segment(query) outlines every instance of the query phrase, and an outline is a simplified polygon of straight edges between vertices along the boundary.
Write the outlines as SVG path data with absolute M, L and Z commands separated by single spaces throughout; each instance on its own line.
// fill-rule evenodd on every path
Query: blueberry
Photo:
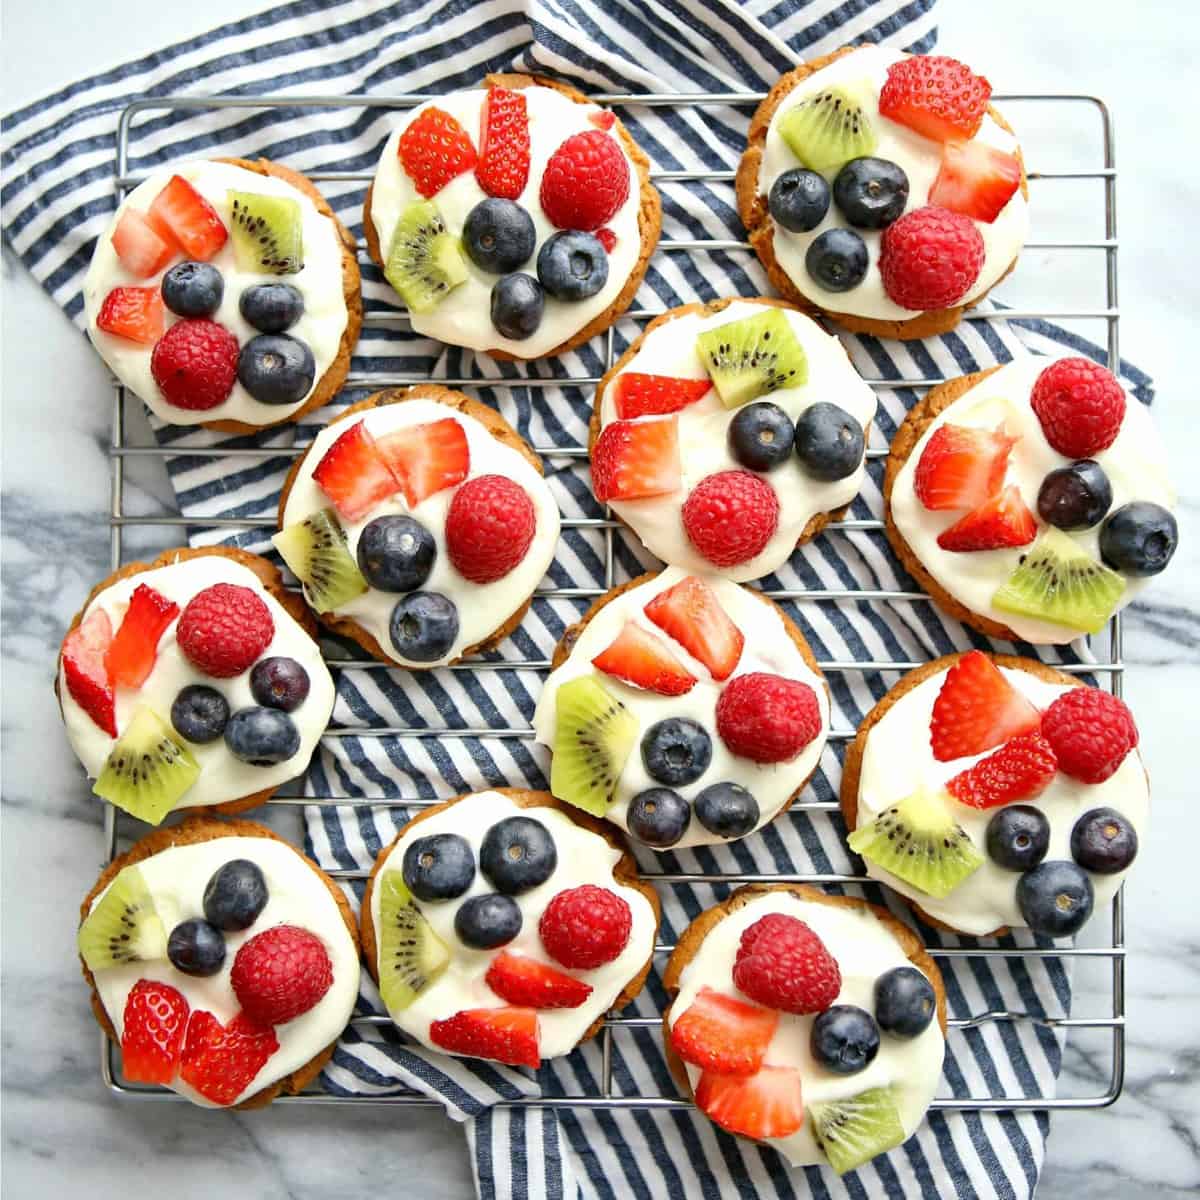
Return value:
M 285 656 L 275 656 L 262 659 L 254 665 L 248 678 L 252 697 L 261 705 L 286 712 L 292 712 L 302 704 L 309 694 L 310 682 L 307 671 L 295 660 Z
M 781 227 L 792 232 L 808 232 L 817 227 L 825 217 L 830 204 L 830 189 L 826 180 L 817 172 L 802 168 L 795 168 L 782 173 L 771 187 L 768 198 L 768 205 L 771 216 Z
M 740 785 L 732 782 L 720 782 L 706 788 L 695 797 L 694 805 L 697 818 L 706 829 L 722 838 L 731 839 L 743 836 L 755 828 L 759 820 L 759 807 L 753 795 Z
M 684 718 L 669 718 L 657 722 L 648 729 L 641 742 L 643 765 L 655 781 L 671 786 L 682 786 L 698 780 L 710 764 L 712 753 L 711 738 L 697 722 Z
M 172 964 L 180 971 L 189 975 L 206 977 L 214 975 L 222 969 L 226 954 L 226 945 L 221 931 L 204 919 L 189 919 L 175 926 L 168 937 L 167 955 Z
M 491 827 L 484 836 L 480 851 L 480 869 L 500 893 L 508 895 L 518 895 L 542 884 L 552 875 L 557 865 L 557 852 L 553 837 L 541 821 L 527 816 L 513 816 L 500 821 Z
M 455 915 L 454 926 L 459 939 L 468 947 L 483 950 L 493 949 L 511 942 L 519 934 L 522 924 L 522 913 L 515 900 L 507 896 L 490 893 L 470 898 L 462 904 Z
M 176 265 L 166 272 L 161 283 L 161 292 L 164 304 L 176 315 L 187 318 L 197 318 L 209 316 L 217 310 L 223 298 L 224 282 L 220 271 L 210 263 L 187 261 Z
M 239 382 L 254 399 L 267 405 L 289 405 L 297 403 L 307 396 L 315 380 L 315 361 L 311 350 L 306 343 L 288 335 L 263 335 L 253 338 L 243 346 L 239 354 L 237 374 Z
M 390 621 L 390 636 L 399 656 L 414 662 L 432 662 L 444 657 L 452 647 L 458 635 L 459 627 L 458 610 L 453 601 L 439 593 L 417 591 L 404 596 L 393 609 Z
M 233 714 L 224 731 L 225 741 L 230 751 L 236 758 L 256 766 L 269 766 L 283 762 L 294 756 L 300 750 L 300 734 L 292 719 L 285 713 L 273 708 L 248 707 Z
M 357 560 L 360 571 L 371 586 L 383 592 L 409 592 L 420 588 L 427 580 L 432 570 L 437 551 L 435 539 L 427 528 L 411 517 L 402 515 L 385 515 L 370 521 L 361 531 L 357 545 Z
M 853 1005 L 840 1004 L 831 1006 L 816 1017 L 810 1030 L 810 1047 L 813 1058 L 831 1072 L 842 1075 L 854 1074 L 862 1070 L 872 1062 L 880 1047 L 880 1034 L 875 1019 L 863 1009 Z
M 540 325 L 544 307 L 544 293 L 541 284 L 530 275 L 522 273 L 513 273 L 501 277 L 493 287 L 491 295 L 491 318 L 493 325 L 502 336 L 514 340 L 522 340 L 532 335 Z
M 206 885 L 203 898 L 203 908 L 206 919 L 212 926 L 225 931 L 239 931 L 247 929 L 256 921 L 268 902 L 269 894 L 263 871 L 253 862 L 245 859 L 235 859 L 226 863 L 215 872 Z
M 305 308 L 302 294 L 298 289 L 288 283 L 264 283 L 251 286 L 242 292 L 239 301 L 239 309 L 242 316 L 249 324 L 262 333 L 271 334 L 283 333 L 300 319 Z
M 1136 501 L 1122 506 L 1107 519 L 1100 532 L 1099 545 L 1103 561 L 1112 568 L 1137 577 L 1153 576 L 1164 570 L 1174 554 L 1178 539 L 1176 518 L 1166 509 L 1156 503 Z
M 1036 933 L 1057 938 L 1072 934 L 1083 926 L 1092 912 L 1094 897 L 1093 886 L 1087 874 L 1075 863 L 1063 860 L 1051 860 L 1044 862 L 1021 876 L 1016 887 L 1016 899 L 1024 921 Z
M 874 988 L 875 1017 L 880 1029 L 898 1037 L 911 1038 L 923 1032 L 931 1022 L 936 1012 L 936 996 L 933 986 L 921 971 L 912 966 L 893 968 L 878 978 Z
M 740 408 L 730 423 L 728 437 L 731 452 L 736 461 L 751 470 L 767 472 L 786 461 L 791 454 L 794 438 L 794 427 L 787 413 L 777 405 L 767 402 L 756 402 Z
M 1111 485 L 1101 466 L 1093 460 L 1085 459 L 1051 471 L 1045 477 L 1038 492 L 1037 503 L 1038 513 L 1045 522 L 1064 530 L 1082 530 L 1097 524 L 1109 510 L 1113 497 Z
M 489 197 L 477 204 L 468 214 L 463 227 L 462 241 L 464 250 L 474 263 L 483 270 L 499 276 L 516 270 L 530 258 L 534 251 L 536 236 L 534 223 L 528 212 L 512 200 Z
M 820 234 L 810 245 L 806 253 L 805 264 L 808 273 L 826 291 L 838 293 L 848 291 L 859 285 L 867 273 L 869 258 L 866 246 L 861 237 L 852 231 L 840 228 L 831 228 Z
M 206 744 L 220 737 L 228 723 L 230 710 L 228 702 L 219 691 L 207 685 L 188 685 L 179 692 L 171 707 L 171 722 L 177 732 L 186 740 L 196 744 Z
M 428 901 L 453 899 L 465 893 L 472 883 L 475 873 L 475 858 L 470 844 L 460 834 L 444 833 L 417 838 L 406 848 L 402 862 L 402 877 L 410 892 L 418 899 Z
M 1075 824 L 1071 832 L 1070 845 L 1072 857 L 1081 867 L 1098 874 L 1113 874 L 1124 870 L 1133 862 L 1138 850 L 1138 839 L 1136 831 L 1128 819 L 1113 809 L 1105 807 L 1086 812 Z
M 552 296 L 565 301 L 583 300 L 599 292 L 606 285 L 609 270 L 607 253 L 598 239 L 590 233 L 577 231 L 561 231 L 546 240 L 539 252 L 536 266 L 538 278 L 546 292 Z
M 863 460 L 865 441 L 864 429 L 853 416 L 831 402 L 820 401 L 813 404 L 801 414 L 796 423 L 794 445 L 799 460 L 809 474 L 820 481 L 830 482 L 842 479 L 854 473 Z
M 909 180 L 903 169 L 891 161 L 873 157 L 861 157 L 849 161 L 841 169 L 833 184 L 833 200 L 851 225 L 864 229 L 879 230 L 894 222 L 904 211 L 909 195 Z
M 631 834 L 644 844 L 657 848 L 667 848 L 677 843 L 682 837 L 690 824 L 691 810 L 689 803 L 675 792 L 667 788 L 650 788 L 636 795 L 629 805 L 626 814 L 626 821 Z
M 999 866 L 1010 871 L 1025 871 L 1037 865 L 1043 860 L 1048 850 L 1050 838 L 1050 825 L 1044 814 L 1036 807 L 1018 804 L 1002 808 L 992 816 L 986 828 L 985 842 L 988 855 Z

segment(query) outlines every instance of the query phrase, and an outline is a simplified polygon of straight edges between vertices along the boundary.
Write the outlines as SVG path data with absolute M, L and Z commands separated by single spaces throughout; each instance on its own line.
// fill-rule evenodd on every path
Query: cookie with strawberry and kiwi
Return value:
M 191 816 L 181 824 L 151 832 L 107 866 L 81 905 L 78 949 L 94 1015 L 106 1035 L 122 1049 L 122 1075 L 128 1082 L 162 1085 L 204 1107 L 259 1108 L 284 1093 L 297 1095 L 318 1077 L 352 1014 L 360 983 L 359 945 L 353 912 L 338 886 L 310 860 L 266 827 L 250 821 Z
M 418 670 L 442 666 L 498 643 L 518 626 L 553 557 L 559 531 L 559 513 L 536 454 L 494 409 L 440 385 L 426 384 L 376 393 L 339 413 L 293 465 L 281 495 L 275 547 L 301 583 L 306 601 L 327 628 L 352 640 L 377 659 Z
M 855 371 L 841 343 L 793 306 L 775 300 L 741 298 L 681 306 L 654 319 L 599 383 L 591 421 L 589 445 L 593 491 L 663 562 L 740 581 L 758 578 L 779 568 L 798 545 L 808 541 L 844 511 L 857 493 L 864 475 L 867 432 L 875 412 L 875 394 Z
M 834 319 L 851 331 L 898 338 L 919 338 L 948 331 L 1014 267 L 1029 229 L 1027 181 L 1020 148 L 1010 127 L 990 103 L 991 84 L 960 61 L 941 55 L 912 55 L 877 44 L 844 48 L 795 68 L 779 80 L 756 111 L 736 177 L 738 210 L 773 285 L 789 300 Z
M 761 593 L 713 575 L 696 575 L 674 566 L 656 575 L 646 574 L 606 593 L 560 640 L 534 714 L 535 737 L 552 750 L 551 790 L 561 801 L 618 825 L 638 843 L 660 850 L 730 842 L 763 827 L 792 804 L 817 768 L 829 732 L 830 706 L 827 686 L 804 636 L 785 611 Z
M 409 821 L 377 858 L 363 897 L 361 939 L 368 968 L 378 984 L 385 1009 L 396 1027 L 428 1048 L 530 1068 L 567 1053 L 599 1031 L 607 1012 L 621 1009 L 640 992 L 651 965 L 659 918 L 659 901 L 653 888 L 638 877 L 633 859 L 609 828 L 542 792 L 503 788 L 461 796 L 433 806 Z
M 794 1166 L 828 1165 L 840 1175 L 905 1142 L 921 1124 L 942 1076 L 947 1001 L 941 974 L 915 933 L 884 909 L 857 898 L 830 895 L 799 884 L 753 885 L 737 890 L 723 902 L 701 913 L 682 933 L 666 967 L 663 985 L 672 999 L 663 1016 L 664 1045 L 673 1076 L 699 1109 L 722 1130 L 771 1145 Z
M 1112 898 L 1136 857 L 1149 816 L 1149 786 L 1133 715 L 1119 698 L 1033 659 L 973 651 L 942 657 L 905 675 L 867 714 L 846 754 L 840 798 L 851 850 L 862 856 L 868 875 L 896 890 L 931 922 L 973 936 L 998 936 L 1010 928 L 1027 928 L 1042 936 L 1069 937 Z
M 1036 644 L 1061 644 L 1098 631 L 1168 564 L 1177 547 L 1176 496 L 1168 477 L 1166 452 L 1145 406 L 1126 395 L 1114 375 L 1088 358 L 1023 355 L 1006 365 L 955 379 L 931 390 L 910 412 L 892 440 L 883 485 L 887 538 L 908 571 L 948 614 L 993 637 Z
M 633 300 L 659 237 L 661 201 L 649 178 L 649 161 L 614 114 L 560 81 L 522 74 L 487 75 L 481 86 L 440 96 L 407 112 L 386 141 L 364 208 L 364 228 L 369 252 L 407 309 L 415 332 L 503 359 L 533 359 L 567 352 L 609 328 Z
M 269 561 L 231 546 L 170 549 L 150 563 L 127 564 L 96 585 L 66 634 L 58 657 L 55 690 L 70 744 L 94 784 L 95 795 L 155 826 L 172 811 L 203 808 L 236 813 L 263 804 L 279 785 L 303 773 L 333 711 L 334 686 L 315 639 L 316 626 L 299 597 L 285 588 L 281 574 Z

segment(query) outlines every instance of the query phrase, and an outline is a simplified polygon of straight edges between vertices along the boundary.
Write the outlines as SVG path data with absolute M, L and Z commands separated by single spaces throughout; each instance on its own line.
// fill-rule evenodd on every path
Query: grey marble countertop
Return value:
M 78 900 L 99 865 L 99 811 L 63 741 L 48 685 L 53 657 L 64 627 L 94 581 L 107 572 L 108 396 L 106 373 L 87 344 L 7 254 L 3 278 L 3 878 L 3 1195 L 17 1197 L 85 1194 L 95 1200 L 127 1196 L 132 1188 L 181 1200 L 225 1194 L 267 1198 L 388 1195 L 396 1200 L 469 1196 L 472 1190 L 463 1136 L 437 1112 L 279 1108 L 249 1115 L 203 1112 L 185 1105 L 119 1103 L 104 1093 L 96 1070 L 96 1028 L 83 1002 L 72 948 Z M 1154 787 L 1154 824 L 1128 892 L 1128 1070 L 1124 1095 L 1111 1109 L 1056 1116 L 1039 1197 L 1153 1200 L 1196 1195 L 1200 1185 L 1200 932 L 1196 924 L 1196 854 L 1181 831 L 1194 794 L 1196 697 L 1200 692 L 1200 548 L 1191 523 L 1200 501 L 1194 402 L 1195 307 L 1200 299 L 1200 245 L 1189 226 L 1196 208 L 1194 62 L 1200 47 L 1200 6 L 1148 0 L 1132 11 L 1109 0 L 1012 0 L 1004 5 L 940 0 L 941 49 L 967 59 L 1002 91 L 1076 91 L 1103 94 L 1115 114 L 1120 175 L 1122 351 L 1157 379 L 1157 417 L 1171 448 L 1185 540 L 1171 572 L 1134 605 L 1126 623 L 1127 696 L 1138 715 Z M 254 10 L 249 0 L 214 0 L 197 7 L 124 0 L 119 19 L 96 20 L 83 0 L 4 6 L 3 107 L 6 111 L 57 85 Z M 1098 308 L 1102 294 L 1094 257 L 1026 253 L 1016 285 L 1031 279 L 1041 295 Z M 1065 1093 L 1094 1092 L 1108 1061 L 1104 1042 L 1081 1033 L 1068 1046 L 1062 1087 Z M 135 461 L 127 490 L 131 513 L 172 502 L 165 475 Z M 1108 1003 L 1107 963 L 1086 961 L 1076 973 L 1076 1012 L 1099 1015 Z M 1038 130 L 1069 156 L 1074 138 L 1065 130 Z M 1077 203 L 1077 193 L 1064 183 L 1061 204 Z M 1103 327 L 1092 323 L 1080 332 L 1100 338 Z

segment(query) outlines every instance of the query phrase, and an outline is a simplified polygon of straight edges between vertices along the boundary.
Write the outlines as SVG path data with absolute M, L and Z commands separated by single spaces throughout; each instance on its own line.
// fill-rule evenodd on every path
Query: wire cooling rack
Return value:
M 1110 961 L 1109 1015 L 1042 1019 L 1040 1023 L 1054 1028 L 1110 1030 L 1107 1080 L 1095 1094 L 1048 1098 L 996 1095 L 935 1099 L 932 1108 L 953 1111 L 1080 1110 L 1113 1104 L 1122 1091 L 1125 1061 L 1125 957 L 1123 889 L 1111 901 L 1109 945 L 1050 949 L 994 947 L 929 948 L 935 959 L 1054 957 Z M 1048 129 L 1067 107 L 1094 110 L 1100 165 L 1084 170 L 1030 170 L 1027 176 L 1036 189 L 1051 180 L 1093 180 L 1103 191 L 1104 238 L 1026 241 L 1025 251 L 1093 251 L 1105 257 L 1105 305 L 1104 309 L 967 311 L 964 320 L 1063 320 L 1104 322 L 1109 368 L 1119 369 L 1119 326 L 1114 142 L 1111 115 L 1100 97 L 1074 94 L 1013 94 L 994 96 L 998 102 L 1050 106 Z M 127 405 L 140 403 L 114 379 L 110 524 L 112 568 L 123 565 L 123 530 L 136 526 L 197 529 L 274 527 L 274 519 L 203 519 L 163 513 L 136 516 L 125 513 L 125 460 L 136 457 L 164 458 L 179 455 L 217 460 L 301 455 L 306 447 L 201 449 L 129 445 L 126 434 Z M 122 111 L 118 127 L 114 187 L 121 198 L 142 180 L 129 172 L 129 134 L 134 121 L 143 113 L 226 109 L 408 109 L 431 98 L 418 93 L 388 97 L 165 97 L 135 101 Z M 519 1099 L 505 1103 L 512 1106 L 663 1109 L 691 1107 L 680 1096 L 613 1094 L 613 1037 L 624 1030 L 660 1026 L 660 1018 L 608 1015 L 600 1035 L 602 1066 L 599 1093 Z M 323 737 L 496 738 L 532 739 L 528 728 L 330 727 Z M 762 93 L 610 94 L 593 96 L 595 102 L 618 108 L 758 104 Z M 842 874 L 642 873 L 658 883 L 715 883 L 738 885 L 756 881 L 862 885 L 863 877 Z M 1120 614 L 1091 645 L 1098 662 L 1060 666 L 1065 672 L 1097 674 L 1119 696 L 1124 668 Z M 563 527 L 604 531 L 605 588 L 539 589 L 539 597 L 598 598 L 614 584 L 614 521 L 607 512 L 604 518 L 563 519 Z M 839 600 L 930 603 L 923 592 L 894 590 L 766 590 L 773 599 L 803 601 Z M 183 1100 L 169 1090 L 127 1083 L 119 1077 L 113 1044 L 101 1034 L 100 1068 L 105 1085 L 120 1097 L 147 1100 Z M 596 385 L 600 377 L 438 378 L 450 387 L 506 389 Z M 276 1100 L 276 1104 L 435 1105 L 439 1102 L 412 1092 L 376 1098 L 308 1093 Z M 275 796 L 267 803 L 274 806 L 423 807 L 436 801 L 411 799 Z M 662 239 L 658 253 L 754 252 L 739 239 Z M 656 186 L 703 181 L 732 191 L 733 171 L 651 171 Z M 824 673 L 884 671 L 902 673 L 922 664 L 896 660 L 821 661 Z M 351 373 L 344 387 L 382 388 L 427 382 L 426 375 Z M 970 1029 L 994 1022 L 1033 1021 L 1026 1013 L 992 1010 L 949 1021 L 951 1029 Z M 471 661 L 449 669 L 548 671 L 547 660 Z M 122 813 L 106 804 L 103 842 L 108 862 L 115 856 Z M 396 311 L 364 314 L 364 329 L 406 329 L 407 314 Z M 313 182 L 370 184 L 372 173 L 307 170 Z M 588 461 L 585 446 L 534 445 L 545 458 Z M 870 378 L 872 387 L 927 389 L 944 382 L 941 378 L 890 380 Z M 825 532 L 882 530 L 879 519 L 845 519 L 829 523 Z M 373 660 L 329 659 L 332 670 L 348 667 L 396 670 Z M 797 812 L 837 811 L 837 801 L 809 801 L 794 805 Z M 357 1026 L 391 1026 L 386 1015 L 361 1015 L 351 1021 Z M 613 329 L 603 336 L 606 368 L 614 362 Z M 828 741 L 841 744 L 853 739 L 854 730 L 832 729 Z M 332 878 L 365 880 L 367 871 L 331 870 Z M 645 323 L 658 312 L 635 308 L 624 317 Z M 886 448 L 868 448 L 868 458 L 886 458 Z M 674 945 L 660 942 L 654 953 L 667 956 Z M 365 246 L 359 245 L 359 259 L 368 262 Z

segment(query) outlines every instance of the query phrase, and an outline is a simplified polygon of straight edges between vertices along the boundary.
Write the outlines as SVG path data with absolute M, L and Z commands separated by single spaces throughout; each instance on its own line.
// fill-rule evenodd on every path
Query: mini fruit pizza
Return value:
M 1114 895 L 1135 857 L 1148 820 L 1149 788 L 1132 715 L 1120 699 L 1034 660 L 973 651 L 944 657 L 909 673 L 869 712 L 847 754 L 840 797 L 851 849 L 863 857 L 868 875 L 891 886 L 934 922 L 974 936 L 999 935 L 1011 926 L 1051 937 L 1071 936 Z
M 355 241 L 305 176 L 270 161 L 228 160 L 195 161 L 150 176 L 125 199 L 95 249 L 84 287 L 89 337 L 117 378 L 164 421 L 241 433 L 297 419 L 327 402 L 344 383 L 361 322 L 360 282 Z
M 941 975 L 914 933 L 884 910 L 859 899 L 829 895 L 798 884 L 758 885 L 741 888 L 724 902 L 700 914 L 681 935 L 664 974 L 664 987 L 674 997 L 663 1017 L 666 1051 L 674 1076 L 704 1114 L 725 1131 L 770 1144 L 793 1165 L 827 1165 L 842 1174 L 905 1142 L 922 1122 L 941 1077 L 944 1053 L 945 995 Z
M 786 298 L 832 317 L 851 330 L 888 337 L 919 338 L 953 329 L 965 308 L 978 302 L 1014 267 L 1028 230 L 1027 183 L 1020 150 L 1009 126 L 989 103 L 991 84 L 959 61 L 940 55 L 909 55 L 884 46 L 848 47 L 793 69 L 776 84 L 753 118 L 736 182 L 739 212 L 772 283 Z
M 1167 455 L 1144 405 L 1128 399 L 1113 374 L 1088 359 L 1024 356 L 1002 367 L 956 379 L 934 389 L 913 408 L 893 439 L 883 485 L 887 536 L 905 567 L 949 614 L 993 637 L 1038 644 L 1063 643 L 1096 632 L 1172 559 L 1178 540 L 1174 491 L 1167 479 Z
M 267 560 L 231 547 L 169 550 L 149 564 L 129 564 L 99 583 L 75 618 L 60 650 L 55 688 L 70 744 L 94 783 L 94 794 L 154 826 L 176 809 L 213 808 L 232 813 L 261 805 L 279 785 L 303 773 L 332 713 L 335 689 L 315 639 L 315 625 L 297 596 L 285 590 L 280 574 Z
M 505 359 L 532 359 L 566 352 L 608 328 L 633 300 L 659 236 L 661 199 L 649 180 L 649 161 L 613 114 L 561 82 L 523 75 L 492 75 L 480 88 L 443 95 L 408 112 L 387 140 L 365 205 L 364 224 L 369 251 L 408 310 L 415 332 Z
M 282 493 L 275 547 L 302 583 L 306 601 L 328 628 L 357 642 L 375 658 L 414 669 L 442 666 L 500 641 L 519 624 L 552 559 L 559 531 L 559 514 L 537 456 L 497 412 L 461 394 L 433 384 L 379 393 L 345 410 L 322 431 L 292 469 Z
M 535 1068 L 545 1059 L 565 1055 L 600 1029 L 605 1013 L 625 1007 L 641 989 L 650 968 L 660 908 L 654 888 L 639 879 L 632 858 L 601 824 L 562 805 L 547 793 L 502 789 L 459 797 L 429 809 L 408 823 L 376 860 L 362 903 L 362 940 L 366 959 L 389 1016 L 398 1028 L 430 1049 Z
M 824 679 L 800 630 L 775 603 L 760 593 L 713 575 L 697 576 L 672 566 L 658 575 L 644 575 L 606 594 L 561 639 L 533 719 L 536 739 L 552 749 L 551 789 L 560 800 L 618 825 L 639 842 L 656 849 L 714 844 L 741 838 L 771 821 L 798 797 L 817 767 L 829 731 L 829 699 Z
M 317 1078 L 352 1014 L 360 983 L 359 947 L 353 914 L 338 886 L 313 863 L 261 824 L 193 816 L 179 825 L 152 832 L 108 866 L 82 904 L 78 946 L 97 1021 L 122 1052 L 122 1075 L 131 1082 L 163 1085 L 201 1106 L 257 1108 L 283 1093 L 296 1094 Z
M 655 555 L 667 563 L 740 581 L 761 577 L 782 566 L 796 546 L 811 539 L 856 496 L 864 475 L 866 434 L 875 412 L 875 395 L 854 370 L 841 344 L 805 315 L 778 301 L 738 299 L 676 308 L 655 319 L 602 380 L 596 396 L 590 434 L 592 485 L 597 499 L 609 505 Z

